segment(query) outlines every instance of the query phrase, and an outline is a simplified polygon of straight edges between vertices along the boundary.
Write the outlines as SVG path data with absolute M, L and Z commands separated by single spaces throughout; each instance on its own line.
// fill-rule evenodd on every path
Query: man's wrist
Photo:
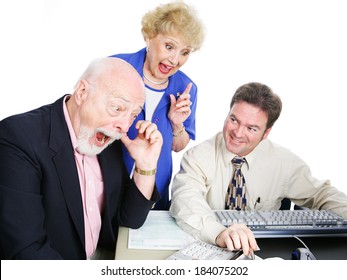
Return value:
M 135 170 L 138 174 L 147 176 L 151 176 L 156 174 L 156 168 L 155 168 L 151 170 L 144 170 L 139 168 L 135 166 Z

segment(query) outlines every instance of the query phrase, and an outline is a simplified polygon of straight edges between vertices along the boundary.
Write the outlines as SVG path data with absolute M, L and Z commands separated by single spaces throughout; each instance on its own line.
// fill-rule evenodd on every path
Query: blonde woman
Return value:
M 170 205 L 169 196 L 169 186 L 172 174 L 172 151 L 178 152 L 185 148 L 191 139 L 195 140 L 195 115 L 197 103 L 197 86 L 186 74 L 179 70 L 188 60 L 192 52 L 200 49 L 204 40 L 204 28 L 194 9 L 183 2 L 175 2 L 161 5 L 144 15 L 142 19 L 142 33 L 147 46 L 136 53 L 112 55 L 125 60 L 135 67 L 138 72 L 143 78 L 146 88 L 146 98 L 145 105 L 134 123 L 139 120 L 149 120 L 156 124 L 163 137 L 164 141 L 156 173 L 156 184 L 161 197 L 153 209 L 168 210 Z M 134 161 L 125 148 L 124 157 L 129 175 L 134 171 Z M 128 131 L 129 138 L 135 137 L 137 132 L 134 124 Z

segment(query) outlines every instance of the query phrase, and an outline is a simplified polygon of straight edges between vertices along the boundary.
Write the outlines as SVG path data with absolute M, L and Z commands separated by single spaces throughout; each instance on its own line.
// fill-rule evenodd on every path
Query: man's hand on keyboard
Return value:
M 230 226 L 223 231 L 217 236 L 216 240 L 216 244 L 221 247 L 227 247 L 230 251 L 242 249 L 245 255 L 250 255 L 251 251 L 255 251 L 259 250 L 259 248 L 252 232 L 245 224 L 241 224 L 235 223 Z

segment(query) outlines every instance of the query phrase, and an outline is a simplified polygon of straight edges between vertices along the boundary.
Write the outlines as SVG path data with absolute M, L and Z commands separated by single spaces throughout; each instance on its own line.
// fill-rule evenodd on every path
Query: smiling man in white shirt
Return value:
M 246 162 L 240 167 L 245 181 L 245 210 L 272 210 L 279 209 L 283 198 L 288 198 L 297 205 L 314 209 L 329 209 L 347 219 L 347 196 L 330 185 L 329 180 L 319 180 L 313 177 L 307 164 L 299 157 L 289 150 L 274 143 L 267 138 L 274 124 L 280 115 L 282 107 L 282 103 L 279 97 L 266 85 L 259 83 L 249 83 L 238 88 L 231 101 L 229 113 L 225 120 L 223 130 L 210 139 L 188 150 L 182 158 L 180 171 L 175 176 L 172 187 L 172 201 L 170 212 L 177 222 L 185 231 L 202 240 L 231 250 L 242 248 L 246 255 L 251 250 L 257 250 L 258 246 L 251 230 L 245 224 L 234 224 L 227 228 L 218 222 L 213 210 L 226 209 L 226 199 L 228 188 L 233 172 L 232 159 L 236 156 L 241 158 Z

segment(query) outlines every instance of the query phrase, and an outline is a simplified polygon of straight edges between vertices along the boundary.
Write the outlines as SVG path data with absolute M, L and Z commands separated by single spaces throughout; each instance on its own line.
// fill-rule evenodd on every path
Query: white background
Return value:
M 190 147 L 210 137 L 222 128 L 224 119 L 228 113 L 230 100 L 237 87 L 252 80 L 265 83 L 281 96 L 284 104 L 283 113 L 270 134 L 269 138 L 289 148 L 304 159 L 311 167 L 314 176 L 320 179 L 330 179 L 333 185 L 347 192 L 347 188 L 344 178 L 346 167 L 343 160 L 347 157 L 345 136 L 346 110 L 344 102 L 346 91 L 347 44 L 346 37 L 347 18 L 344 0 L 299 0 L 277 1 L 223 0 L 205 1 L 192 0 L 186 1 L 196 8 L 204 22 L 207 32 L 206 40 L 202 49 L 192 55 L 182 70 L 197 83 L 199 90 L 197 118 L 197 140 L 191 142 Z M 69 93 L 87 64 L 94 58 L 124 52 L 134 52 L 145 46 L 140 30 L 142 15 L 166 0 L 40 0 L 2 0 L 0 6 L 0 31 L 1 36 L 0 55 L 0 88 L 1 92 L 0 119 L 52 102 L 64 94 Z M 175 156 L 174 166 L 177 171 L 182 152 Z

